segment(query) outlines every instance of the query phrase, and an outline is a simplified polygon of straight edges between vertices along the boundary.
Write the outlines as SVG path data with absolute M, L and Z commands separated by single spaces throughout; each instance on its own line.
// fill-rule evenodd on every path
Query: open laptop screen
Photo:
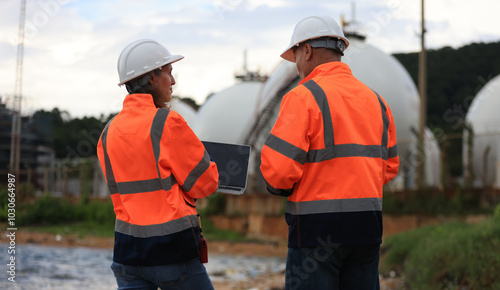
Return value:
M 242 194 L 246 187 L 250 150 L 250 146 L 246 145 L 239 145 L 214 142 L 202 141 L 207 151 L 217 166 L 219 173 L 219 187 L 217 192 L 236 194 Z

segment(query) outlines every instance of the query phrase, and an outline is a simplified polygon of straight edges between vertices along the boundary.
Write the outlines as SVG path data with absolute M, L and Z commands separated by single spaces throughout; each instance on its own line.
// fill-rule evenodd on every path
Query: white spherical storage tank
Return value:
M 400 158 L 400 172 L 397 178 L 393 183 L 401 182 L 402 177 L 406 188 L 412 188 L 414 184 L 414 173 L 419 160 L 417 147 L 418 143 L 419 120 L 420 98 L 415 84 L 406 69 L 398 62 L 396 58 L 355 37 L 351 37 L 349 47 L 346 51 L 342 61 L 349 65 L 354 76 L 378 93 L 385 99 L 391 109 L 395 122 L 398 140 L 398 151 Z M 439 145 L 430 130 L 426 127 L 424 148 L 425 152 L 425 178 L 427 186 L 437 186 L 441 183 L 439 179 L 441 168 Z
M 463 152 L 464 168 L 473 178 L 473 185 L 476 187 L 493 187 L 500 188 L 500 116 L 499 112 L 500 104 L 500 74 L 487 83 L 477 94 L 473 100 L 466 116 L 466 123 L 472 130 L 464 130 Z
M 236 84 L 213 95 L 199 108 L 195 124 L 193 129 L 200 140 L 236 144 L 244 144 L 244 138 L 247 134 L 256 117 L 256 102 L 262 82 L 254 81 L 247 81 Z
M 181 115 L 190 127 L 194 126 L 194 125 L 196 121 L 197 112 L 189 105 L 181 100 L 177 98 L 173 98 L 170 103 L 171 104 L 171 108 L 174 112 L 175 111 Z
M 408 73 L 404 68 L 393 56 L 389 55 L 378 49 L 355 38 L 350 38 L 351 43 L 344 56 L 341 61 L 348 64 L 351 69 L 354 76 L 362 82 L 378 93 L 388 102 L 395 120 L 398 138 L 398 148 L 412 142 L 411 141 L 416 136 L 411 130 L 411 127 L 418 131 L 419 117 L 419 93 L 413 81 Z

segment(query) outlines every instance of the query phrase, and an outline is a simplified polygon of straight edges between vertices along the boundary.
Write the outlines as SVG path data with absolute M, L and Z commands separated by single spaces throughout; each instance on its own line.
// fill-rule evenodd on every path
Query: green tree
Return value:
M 449 47 L 427 51 L 427 125 L 431 128 L 440 128 L 450 137 L 446 163 L 452 176 L 460 176 L 462 172 L 462 139 L 458 137 L 464 131 L 465 118 L 472 101 L 478 92 L 487 82 L 500 73 L 500 58 L 497 57 L 500 50 L 500 41 L 491 43 L 473 43 L 456 49 Z M 417 84 L 418 82 L 418 53 L 399 53 L 394 55 L 406 69 Z

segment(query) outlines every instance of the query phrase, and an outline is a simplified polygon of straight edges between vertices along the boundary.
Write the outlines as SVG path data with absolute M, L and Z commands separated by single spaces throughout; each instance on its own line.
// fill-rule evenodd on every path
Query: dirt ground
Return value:
M 59 235 L 26 231 L 16 231 L 16 244 L 25 244 L 55 246 L 70 247 L 78 247 L 105 248 L 112 249 L 113 245 L 113 238 L 88 236 L 81 238 L 75 235 Z M 212 255 L 218 254 L 244 256 L 251 257 L 255 256 L 270 257 L 280 257 L 285 258 L 287 251 L 286 243 L 252 243 L 248 242 L 240 243 L 236 243 L 216 241 L 209 241 L 209 253 Z M 285 281 L 285 275 L 283 271 L 280 273 L 270 273 L 240 281 L 213 281 L 216 290 L 236 290 L 240 289 L 263 290 L 273 290 L 284 289 Z M 402 278 L 385 278 L 381 279 L 381 289 L 402 289 Z M 0 243 L 8 243 L 7 232 L 1 232 L 0 239 Z
M 58 235 L 46 233 L 40 233 L 28 231 L 16 231 L 16 244 L 27 244 L 53 246 L 74 247 L 107 248 L 112 249 L 114 242 L 113 237 L 106 237 L 86 236 L 82 238 L 75 235 Z M 261 256 L 286 257 L 287 248 L 285 243 L 259 243 L 245 242 L 237 243 L 214 241 L 209 241 L 209 253 L 212 254 L 238 255 L 243 256 Z M 1 232 L 0 243 L 9 243 L 7 236 L 8 232 Z

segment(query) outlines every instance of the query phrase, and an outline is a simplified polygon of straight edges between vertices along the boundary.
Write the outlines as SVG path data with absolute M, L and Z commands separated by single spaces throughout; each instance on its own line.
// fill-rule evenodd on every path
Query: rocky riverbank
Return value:
M 93 248 L 112 249 L 114 241 L 112 237 L 102 237 L 90 236 L 80 237 L 76 235 L 62 235 L 19 230 L 16 234 L 16 245 L 21 246 L 25 244 L 49 246 L 72 247 L 84 247 Z M 236 243 L 219 241 L 209 241 L 209 255 L 222 255 L 252 257 L 277 257 L 285 259 L 287 250 L 286 244 L 283 242 L 267 243 L 241 242 Z M 284 266 L 278 271 L 272 271 L 252 277 L 237 280 L 223 279 L 224 273 L 215 273 L 221 276 L 212 280 L 216 290 L 251 289 L 284 289 L 285 281 Z M 404 289 L 402 277 L 382 277 L 381 282 L 381 289 Z M 2 232 L 0 238 L 0 243 L 8 243 L 7 232 Z

